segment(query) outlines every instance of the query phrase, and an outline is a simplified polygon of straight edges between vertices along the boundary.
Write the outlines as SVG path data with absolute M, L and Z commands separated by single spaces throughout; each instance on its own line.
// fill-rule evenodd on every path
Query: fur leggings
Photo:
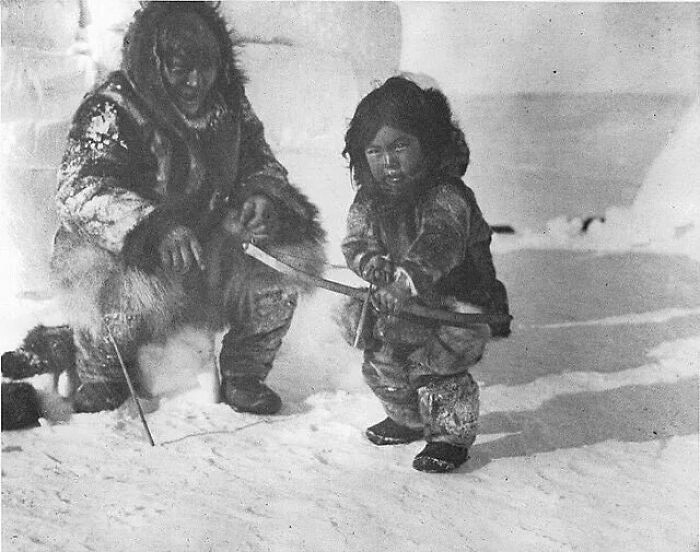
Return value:
M 220 359 L 221 379 L 233 379 L 250 375 L 263 381 L 271 369 L 275 357 L 289 328 L 297 302 L 297 293 L 276 285 L 251 288 L 236 311 L 239 315 L 229 321 L 230 329 L 224 336 Z M 76 355 L 75 365 L 80 384 L 77 394 L 78 404 L 89 387 L 93 387 L 100 395 L 100 404 L 92 405 L 94 399 L 86 397 L 82 409 L 80 403 L 75 406 L 80 410 L 92 411 L 96 409 L 115 408 L 128 397 L 128 388 L 112 339 L 114 339 L 131 378 L 138 390 L 139 380 L 136 362 L 139 347 L 142 343 L 137 319 L 125 316 L 113 316 L 106 320 L 102 332 L 74 331 L 74 338 Z
M 476 438 L 479 412 L 479 387 L 468 370 L 481 359 L 490 334 L 489 326 L 477 325 L 470 328 L 456 328 L 444 326 L 428 327 L 412 321 L 385 316 L 368 320 L 372 335 L 365 335 L 365 350 L 362 371 L 365 381 L 381 402 L 388 416 L 400 425 L 423 431 L 426 441 L 431 442 L 440 441 L 469 448 Z
M 76 370 L 83 389 L 92 388 L 95 396 L 85 397 L 86 409 L 97 409 L 101 399 L 96 395 L 99 388 L 114 396 L 105 407 L 110 408 L 127 396 L 128 389 L 107 328 L 116 342 L 127 368 L 138 382 L 136 362 L 139 348 L 148 343 L 161 343 L 183 326 L 201 327 L 209 330 L 230 329 L 224 338 L 220 366 L 223 379 L 245 376 L 266 377 L 290 325 L 297 302 L 299 287 L 244 254 L 239 241 L 223 232 L 216 232 L 204 243 L 206 272 L 193 269 L 182 275 L 168 275 L 159 270 L 147 271 L 124 264 L 98 247 L 65 233 L 56 238 L 54 268 L 64 291 L 65 312 L 72 313 L 70 323 L 74 333 Z

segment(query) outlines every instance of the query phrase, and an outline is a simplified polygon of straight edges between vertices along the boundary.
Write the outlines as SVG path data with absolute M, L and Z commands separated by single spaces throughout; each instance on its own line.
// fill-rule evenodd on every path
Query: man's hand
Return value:
M 395 267 L 391 261 L 380 255 L 376 255 L 365 262 L 362 268 L 362 278 L 371 284 L 378 286 L 386 286 L 394 280 L 394 275 Z
M 204 270 L 203 255 L 202 247 L 194 233 L 188 228 L 184 226 L 177 226 L 166 233 L 158 247 L 158 251 L 162 268 L 167 272 L 174 272 L 180 274 L 186 273 L 197 264 L 200 270 Z
M 244 202 L 242 207 L 239 221 L 241 226 L 246 230 L 250 238 L 257 243 L 263 243 L 272 237 L 277 221 L 277 214 L 273 202 L 264 195 L 253 195 Z

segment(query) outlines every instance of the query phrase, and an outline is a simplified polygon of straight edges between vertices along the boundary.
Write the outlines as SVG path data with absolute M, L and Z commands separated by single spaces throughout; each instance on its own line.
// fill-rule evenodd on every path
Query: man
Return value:
M 238 411 L 271 414 L 281 409 L 281 399 L 264 382 L 291 322 L 299 291 L 297 286 L 242 254 L 241 242 L 252 240 L 274 252 L 303 260 L 305 270 L 318 271 L 322 265 L 324 233 L 317 221 L 318 210 L 287 180 L 286 170 L 277 162 L 265 140 L 262 127 L 244 94 L 244 78 L 236 63 L 232 40 L 218 11 L 210 2 L 150 2 L 137 12 L 124 40 L 122 67 L 86 96 L 74 116 L 68 144 L 58 175 L 57 205 L 60 222 L 52 263 L 65 297 L 75 346 L 75 365 L 80 382 L 74 397 L 75 410 L 91 412 L 118 407 L 129 393 L 112 342 L 113 338 L 130 371 L 134 370 L 139 345 L 166 337 L 183 324 L 196 324 L 211 330 L 227 327 L 220 358 L 222 400 Z

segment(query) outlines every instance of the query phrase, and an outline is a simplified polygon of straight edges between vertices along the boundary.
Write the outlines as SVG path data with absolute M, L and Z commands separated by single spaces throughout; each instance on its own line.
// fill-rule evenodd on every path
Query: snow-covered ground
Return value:
M 612 226 L 598 225 L 587 236 L 579 235 L 580 223 L 558 218 L 540 230 L 495 237 L 497 271 L 508 287 L 515 321 L 511 338 L 492 342 L 474 372 L 482 391 L 481 431 L 467 464 L 451 475 L 428 475 L 411 469 L 411 460 L 422 444 L 375 448 L 362 436 L 365 427 L 383 418 L 381 407 L 360 378 L 361 353 L 344 344 L 332 321 L 339 298 L 322 290 L 303 301 L 269 382 L 286 401 L 281 415 L 266 417 L 241 414 L 208 400 L 205 388 L 165 398 L 146 415 L 157 445 L 149 447 L 137 417 L 126 406 L 114 412 L 64 416 L 59 403 L 47 403 L 51 414 L 39 429 L 2 433 L 2 547 L 14 551 L 347 551 L 390 550 L 414 551 L 698 551 L 698 370 L 700 366 L 700 265 L 687 246 L 700 229 L 690 219 L 674 230 L 667 213 L 651 212 L 655 186 L 660 187 L 656 201 L 684 203 L 686 169 L 661 186 L 655 181 L 670 173 L 661 166 L 630 184 L 641 201 L 621 206 Z M 351 192 L 337 144 L 282 150 L 280 156 L 313 199 L 322 201 L 324 220 L 336 245 Z M 1 350 L 14 348 L 29 326 L 62 320 L 52 300 L 8 298 L 0 325 Z M 679 157 L 679 145 L 697 138 L 697 127 L 680 126 L 682 139 L 670 142 L 667 165 L 675 167 L 693 157 Z M 188 354 L 178 349 L 170 356 L 196 364 L 209 354 L 205 344 L 191 336 Z M 636 243 L 641 214 L 667 229 Z M 534 159 L 540 177 L 552 168 Z M 551 189 L 539 192 L 540 202 L 556 195 Z M 479 176 L 479 141 L 473 142 Z M 475 186 L 478 198 L 489 194 Z M 535 170 L 512 165 L 509 170 Z M 328 275 L 345 277 L 339 269 Z
M 5 550 L 117 550 L 364 551 L 370 550 L 515 551 L 697 551 L 698 519 L 698 371 L 700 360 L 700 265 L 684 259 L 643 255 L 520 250 L 497 256 L 499 272 L 510 285 L 516 321 L 512 337 L 493 343 L 474 373 L 482 388 L 481 432 L 467 465 L 452 475 L 426 475 L 409 466 L 420 444 L 376 448 L 363 438 L 363 429 L 383 417 L 380 406 L 360 379 L 360 353 L 341 341 L 330 320 L 336 299 L 322 290 L 304 303 L 270 380 L 287 403 L 281 415 L 270 417 L 237 414 L 224 405 L 203 402 L 194 393 L 165 400 L 147 418 L 157 444 L 149 447 L 138 420 L 125 408 L 109 413 L 74 415 L 70 421 L 2 435 L 3 546 Z

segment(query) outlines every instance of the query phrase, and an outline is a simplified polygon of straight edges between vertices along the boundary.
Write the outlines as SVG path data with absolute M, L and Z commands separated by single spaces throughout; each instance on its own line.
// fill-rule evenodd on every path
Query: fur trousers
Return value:
M 277 286 L 268 286 L 248 290 L 247 296 L 238 298 L 242 305 L 231 312 L 242 314 L 229 320 L 230 328 L 224 336 L 219 363 L 222 381 L 250 376 L 264 380 L 268 374 L 286 333 L 289 329 L 297 302 L 297 292 Z M 102 332 L 74 330 L 75 366 L 79 383 L 74 399 L 76 410 L 89 412 L 118 407 L 128 396 L 129 390 L 117 352 L 117 348 L 138 394 L 145 394 L 140 385 L 137 360 L 139 346 L 143 341 L 138 334 L 138 320 L 125 316 L 114 316 L 107 318 Z
M 443 442 L 469 448 L 476 438 L 479 413 L 479 388 L 468 369 L 480 360 L 490 337 L 490 328 L 483 324 L 462 328 L 425 324 L 390 316 L 368 316 L 367 326 L 371 331 L 365 332 L 364 359 L 362 369 L 364 380 L 381 402 L 387 415 L 400 425 L 422 431 L 427 442 Z M 352 319 L 356 314 L 356 305 L 350 307 L 348 314 Z
M 100 391 L 109 399 L 107 408 L 115 407 L 129 395 L 123 372 L 115 350 L 115 343 L 137 389 L 139 377 L 137 364 L 138 350 L 144 344 L 162 342 L 184 325 L 199 327 L 210 331 L 229 328 L 223 340 L 220 362 L 222 380 L 250 375 L 263 380 L 267 375 L 291 323 L 300 288 L 265 266 L 244 254 L 239 244 L 219 234 L 205 244 L 205 272 L 195 268 L 181 276 L 142 272 L 136 269 L 122 267 L 99 252 L 67 248 L 73 258 L 78 258 L 79 263 L 63 263 L 64 282 L 68 282 L 67 312 L 71 312 L 71 301 L 77 315 L 72 322 L 75 354 L 75 366 L 80 383 L 76 394 L 79 401 L 84 394 L 85 410 L 96 410 L 102 398 L 90 396 L 89 388 Z M 100 275 L 98 280 L 83 275 Z

